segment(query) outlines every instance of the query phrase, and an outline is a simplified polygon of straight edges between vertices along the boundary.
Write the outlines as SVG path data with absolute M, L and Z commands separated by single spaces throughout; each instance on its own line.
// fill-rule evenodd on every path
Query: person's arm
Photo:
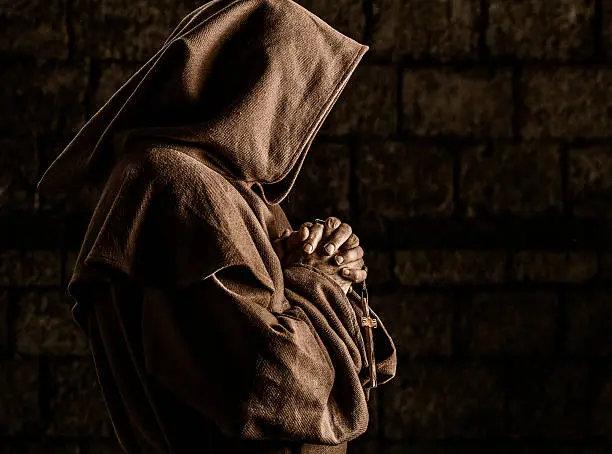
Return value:
M 334 445 L 357 438 L 367 430 L 369 418 L 367 404 L 359 375 L 362 368 L 361 353 L 354 340 L 360 334 L 356 315 L 342 289 L 326 275 L 307 265 L 295 265 L 284 268 L 285 290 L 280 296 L 261 285 L 247 267 L 233 266 L 223 268 L 204 280 L 175 291 L 146 289 L 143 311 L 143 344 L 147 369 L 150 375 L 182 400 L 216 423 L 222 432 L 228 436 L 254 440 L 272 439 L 317 444 Z

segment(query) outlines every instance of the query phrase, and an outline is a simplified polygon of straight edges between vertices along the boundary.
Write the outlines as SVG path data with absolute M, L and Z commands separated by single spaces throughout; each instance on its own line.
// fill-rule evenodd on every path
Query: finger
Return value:
M 347 240 L 341 245 L 339 249 L 344 250 L 348 250 L 357 247 L 360 243 L 359 238 L 355 233 L 351 233 L 351 234 Z
M 303 227 L 304 230 L 300 229 L 300 231 L 293 231 L 287 239 L 286 242 L 287 249 L 291 251 L 300 247 L 304 242 L 306 238 L 308 238 L 310 232 L 308 227 Z
M 312 253 L 317 247 L 321 239 L 324 227 L 321 223 L 314 223 L 310 229 L 309 235 L 303 247 L 304 252 L 308 254 Z
M 362 247 L 358 245 L 358 247 L 350 249 L 348 251 L 336 254 L 334 258 L 335 262 L 339 265 L 344 263 L 345 264 L 350 264 L 350 263 L 360 259 L 364 256 L 364 251 Z
M 288 228 L 281 233 L 280 239 L 284 239 L 290 236 L 292 232 L 292 230 Z
M 325 226 L 322 237 L 323 239 L 327 239 L 341 224 L 341 220 L 339 218 L 335 217 L 328 217 L 326 221 L 325 222 Z
M 341 275 L 345 278 L 350 280 L 355 283 L 362 282 L 367 278 L 367 271 L 362 269 L 343 268 L 341 271 Z
M 301 226 L 299 230 L 300 234 L 300 239 L 301 241 L 305 241 L 308 237 L 310 233 L 310 229 L 314 223 L 310 222 L 306 222 L 301 225 Z
M 339 227 L 335 230 L 329 239 L 327 239 L 324 249 L 327 255 L 331 255 L 351 236 L 352 232 L 351 226 L 345 223 L 341 223 Z

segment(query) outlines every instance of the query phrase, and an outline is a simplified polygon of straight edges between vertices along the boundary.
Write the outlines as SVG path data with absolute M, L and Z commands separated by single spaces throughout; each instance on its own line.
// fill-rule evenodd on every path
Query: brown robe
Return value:
M 89 224 L 68 289 L 75 300 L 73 318 L 90 337 L 93 358 L 116 434 L 126 453 L 345 453 L 347 442 L 366 432 L 369 414 L 363 388 L 369 379 L 364 366 L 364 342 L 358 322 L 362 310 L 332 279 L 307 264 L 282 267 L 270 243 L 290 225 L 279 204 L 291 189 L 314 137 L 367 48 L 345 36 L 291 0 L 210 1 L 187 16 L 168 39 L 161 50 L 134 75 L 82 129 L 44 175 L 38 187 L 43 191 L 93 181 L 101 185 L 102 193 Z M 374 338 L 379 386 L 395 377 L 397 361 L 394 343 L 380 320 Z

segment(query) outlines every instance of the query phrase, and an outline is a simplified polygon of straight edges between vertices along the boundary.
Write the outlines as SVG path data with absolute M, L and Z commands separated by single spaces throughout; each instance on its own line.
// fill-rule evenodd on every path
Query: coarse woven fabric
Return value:
M 292 188 L 312 140 L 367 48 L 337 31 L 292 0 L 211 1 L 186 16 L 155 55 L 91 118 L 47 171 L 38 186 L 42 191 L 63 190 L 80 182 L 100 184 L 102 191 L 85 235 L 68 288 L 74 300 L 73 317 L 90 338 L 97 373 L 117 438 L 127 453 L 345 453 L 347 442 L 366 432 L 369 414 L 362 386 L 369 380 L 364 368 L 364 343 L 358 324 L 360 309 L 333 280 L 313 267 L 298 265 L 283 268 L 270 242 L 291 224 L 278 204 Z M 395 346 L 381 319 L 375 340 L 379 386 L 394 378 L 397 364 Z

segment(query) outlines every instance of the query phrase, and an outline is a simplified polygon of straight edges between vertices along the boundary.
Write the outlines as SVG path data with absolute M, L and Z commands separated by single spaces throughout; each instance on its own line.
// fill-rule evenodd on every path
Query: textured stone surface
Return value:
M 0 285 L 38 286 L 41 285 L 59 285 L 61 273 L 61 259 L 58 251 L 41 250 L 19 251 L 15 249 L 10 249 L 0 252 Z
M 34 211 L 34 190 L 38 174 L 38 157 L 36 153 L 36 145 L 33 137 L 26 137 L 19 139 L 0 139 L 0 212 L 21 211 Z
M 593 278 L 597 270 L 597 259 L 595 254 L 586 252 L 567 252 L 567 253 L 535 251 L 522 251 L 515 255 L 512 262 L 513 278 L 522 281 L 541 281 L 564 282 L 583 282 Z
M 291 221 L 295 221 L 292 228 L 298 229 L 301 224 L 314 216 L 324 219 L 330 216 L 335 216 L 343 220 L 347 218 L 350 212 L 349 199 L 349 148 L 343 145 L 317 142 L 313 144 L 305 160 L 301 171 L 292 190 L 283 203 L 283 208 Z
M 8 318 L 9 304 L 9 296 L 8 292 L 4 291 L 0 291 L 0 355 L 5 353 L 8 348 L 9 338 L 9 322 Z
M 444 61 L 457 58 L 474 58 L 477 53 L 480 0 L 415 0 L 408 2 L 400 0 L 372 0 L 374 17 L 372 44 L 372 50 L 378 54 L 390 55 L 394 58 L 406 56 L 417 59 L 422 58 L 434 58 Z
M 71 354 L 88 356 L 90 353 L 87 339 L 72 319 L 70 309 L 75 302 L 62 291 L 33 291 L 25 294 L 19 299 L 17 316 L 15 324 L 16 350 L 21 353 L 35 355 L 43 354 L 58 355 Z
M 39 404 L 39 368 L 37 359 L 19 359 L 0 361 L 0 431 L 12 435 L 31 435 L 40 429 L 41 415 Z
M 19 62 L 9 62 L 0 73 L 0 96 L 3 100 L 4 107 L 0 112 L 0 131 L 5 131 L 11 134 L 30 134 L 71 130 L 77 130 L 84 122 L 84 111 L 83 100 L 88 77 L 87 68 L 54 62 L 43 65 L 38 65 L 29 61 Z
M 593 434 L 603 436 L 609 443 L 610 435 L 612 432 L 612 370 L 608 365 L 596 378 L 595 384 L 594 397 L 595 405 L 593 419 Z
M 531 437 L 536 436 L 547 439 L 576 439 L 583 435 L 585 424 L 585 406 L 588 381 L 587 368 L 574 364 L 552 364 L 522 363 L 515 363 L 510 372 L 510 384 L 508 392 L 508 412 L 507 425 L 508 435 L 512 437 Z
M 94 110 L 97 110 L 103 106 L 110 98 L 138 69 L 138 65 L 123 63 L 103 63 L 102 65 L 100 77 L 97 88 L 93 97 L 93 106 Z
M 11 447 L 10 454 L 84 454 L 77 443 L 78 442 L 73 442 L 49 440 L 41 441 L 40 442 L 30 441 L 16 443 Z
M 501 375 L 496 371 L 483 366 L 463 364 L 459 365 L 446 365 L 434 364 L 424 365 L 407 363 L 400 369 L 396 380 L 392 381 L 385 391 L 382 409 L 385 421 L 384 435 L 391 439 L 409 438 L 416 436 L 427 438 L 446 438 L 450 437 L 473 438 L 489 437 L 501 433 L 503 419 L 504 393 Z
M 90 443 L 87 453 L 90 454 L 124 454 L 124 452 L 115 438 L 111 438 L 109 439 L 97 440 Z
M 369 268 L 368 270 L 367 281 L 368 284 L 384 284 L 390 281 L 392 274 L 392 262 L 391 264 L 392 257 L 391 253 L 385 251 L 371 250 L 366 246 L 364 249 L 364 261 Z
M 595 11 L 594 0 L 530 0 L 518 2 L 510 2 L 503 0 L 491 0 L 489 4 L 489 25 L 487 31 L 487 44 L 493 55 L 510 55 L 527 58 L 549 58 L 568 59 L 593 55 L 594 48 L 593 16 Z
M 447 216 L 453 212 L 452 195 L 453 162 L 450 153 L 438 147 L 429 147 L 400 142 L 384 142 L 382 143 L 365 143 L 358 148 L 356 172 L 358 183 L 359 210 L 362 216 L 395 219 L 418 215 L 436 215 Z
M 582 217 L 612 217 L 612 177 L 612 150 L 609 144 L 602 146 L 597 146 L 580 149 L 573 149 L 569 151 L 569 193 L 570 201 L 574 215 Z
M 602 23 L 603 47 L 605 54 L 608 58 L 612 57 L 612 3 L 605 1 L 601 1 L 602 9 Z
M 612 83 L 612 71 L 601 69 L 572 68 L 527 70 L 523 73 L 520 90 L 523 95 L 520 117 L 522 121 L 522 134 L 528 138 L 550 137 L 567 138 L 583 137 L 588 138 L 610 137 L 612 133 L 612 111 L 609 107 L 612 101 L 609 87 Z
M 402 98 L 403 108 L 403 128 L 404 132 L 420 136 L 443 135 L 451 135 L 485 137 L 507 137 L 511 136 L 513 107 L 510 72 L 504 70 L 493 73 L 484 70 L 454 71 L 443 69 L 425 69 L 421 70 L 409 70 L 404 73 L 402 82 L 403 86 Z
M 52 436 L 80 436 L 93 435 L 109 437 L 113 432 L 101 391 L 99 387 L 93 360 L 91 358 L 80 360 L 62 361 L 58 360 L 51 365 L 51 373 L 52 381 L 51 386 L 50 409 L 51 421 L 45 433 Z
M 361 0 L 339 0 L 331 2 L 327 0 L 295 0 L 300 4 L 313 13 L 325 21 L 334 28 L 355 40 L 361 43 L 365 24 L 365 17 Z
M 454 251 L 444 251 L 432 250 L 426 251 L 417 250 L 413 251 L 397 251 L 395 273 L 400 282 L 405 285 L 412 285 L 442 283 L 482 283 L 501 282 L 504 278 L 505 254 L 500 252 L 485 252 L 464 250 Z
M 177 1 L 165 0 L 152 3 L 141 0 L 102 0 L 94 2 L 87 0 L 75 0 L 73 6 L 74 14 L 73 23 L 76 42 L 76 48 L 80 55 L 87 55 L 99 58 L 110 58 L 143 61 L 153 56 L 184 15 L 202 3 L 191 0 Z
M 376 297 L 375 303 L 372 299 L 372 306 L 392 335 L 399 355 L 406 355 L 410 357 L 425 356 L 446 356 L 452 353 L 452 329 L 454 309 L 454 303 L 450 295 L 442 293 L 419 293 L 404 291 L 388 295 Z
M 320 130 L 320 134 L 339 135 L 355 134 L 360 135 L 378 135 L 387 136 L 396 132 L 396 119 L 397 115 L 396 96 L 396 72 L 394 68 L 381 66 L 370 66 L 361 64 L 357 67 Z
M 545 143 L 534 142 L 517 145 L 501 143 L 491 148 L 482 146 L 469 148 L 461 154 L 460 198 L 466 209 L 468 217 L 490 214 L 504 214 L 535 215 L 559 213 L 562 207 L 561 169 L 559 158 L 558 146 L 554 143 Z
M 66 58 L 68 54 L 68 33 L 66 23 L 66 0 L 22 1 L 3 0 L 0 4 L 0 26 L 4 32 L 0 36 L 0 51 L 21 54 L 34 54 L 41 58 Z
M 609 291 L 601 290 L 570 292 L 567 297 L 566 313 L 567 327 L 567 349 L 571 354 L 582 355 L 612 355 L 612 333 L 609 322 L 612 318 L 612 296 Z
M 555 344 L 557 313 L 557 302 L 554 294 L 517 292 L 511 293 L 493 292 L 491 293 L 479 293 L 469 300 L 457 305 L 460 312 L 458 337 L 460 349 L 466 353 L 476 355 L 549 355 L 553 353 Z

